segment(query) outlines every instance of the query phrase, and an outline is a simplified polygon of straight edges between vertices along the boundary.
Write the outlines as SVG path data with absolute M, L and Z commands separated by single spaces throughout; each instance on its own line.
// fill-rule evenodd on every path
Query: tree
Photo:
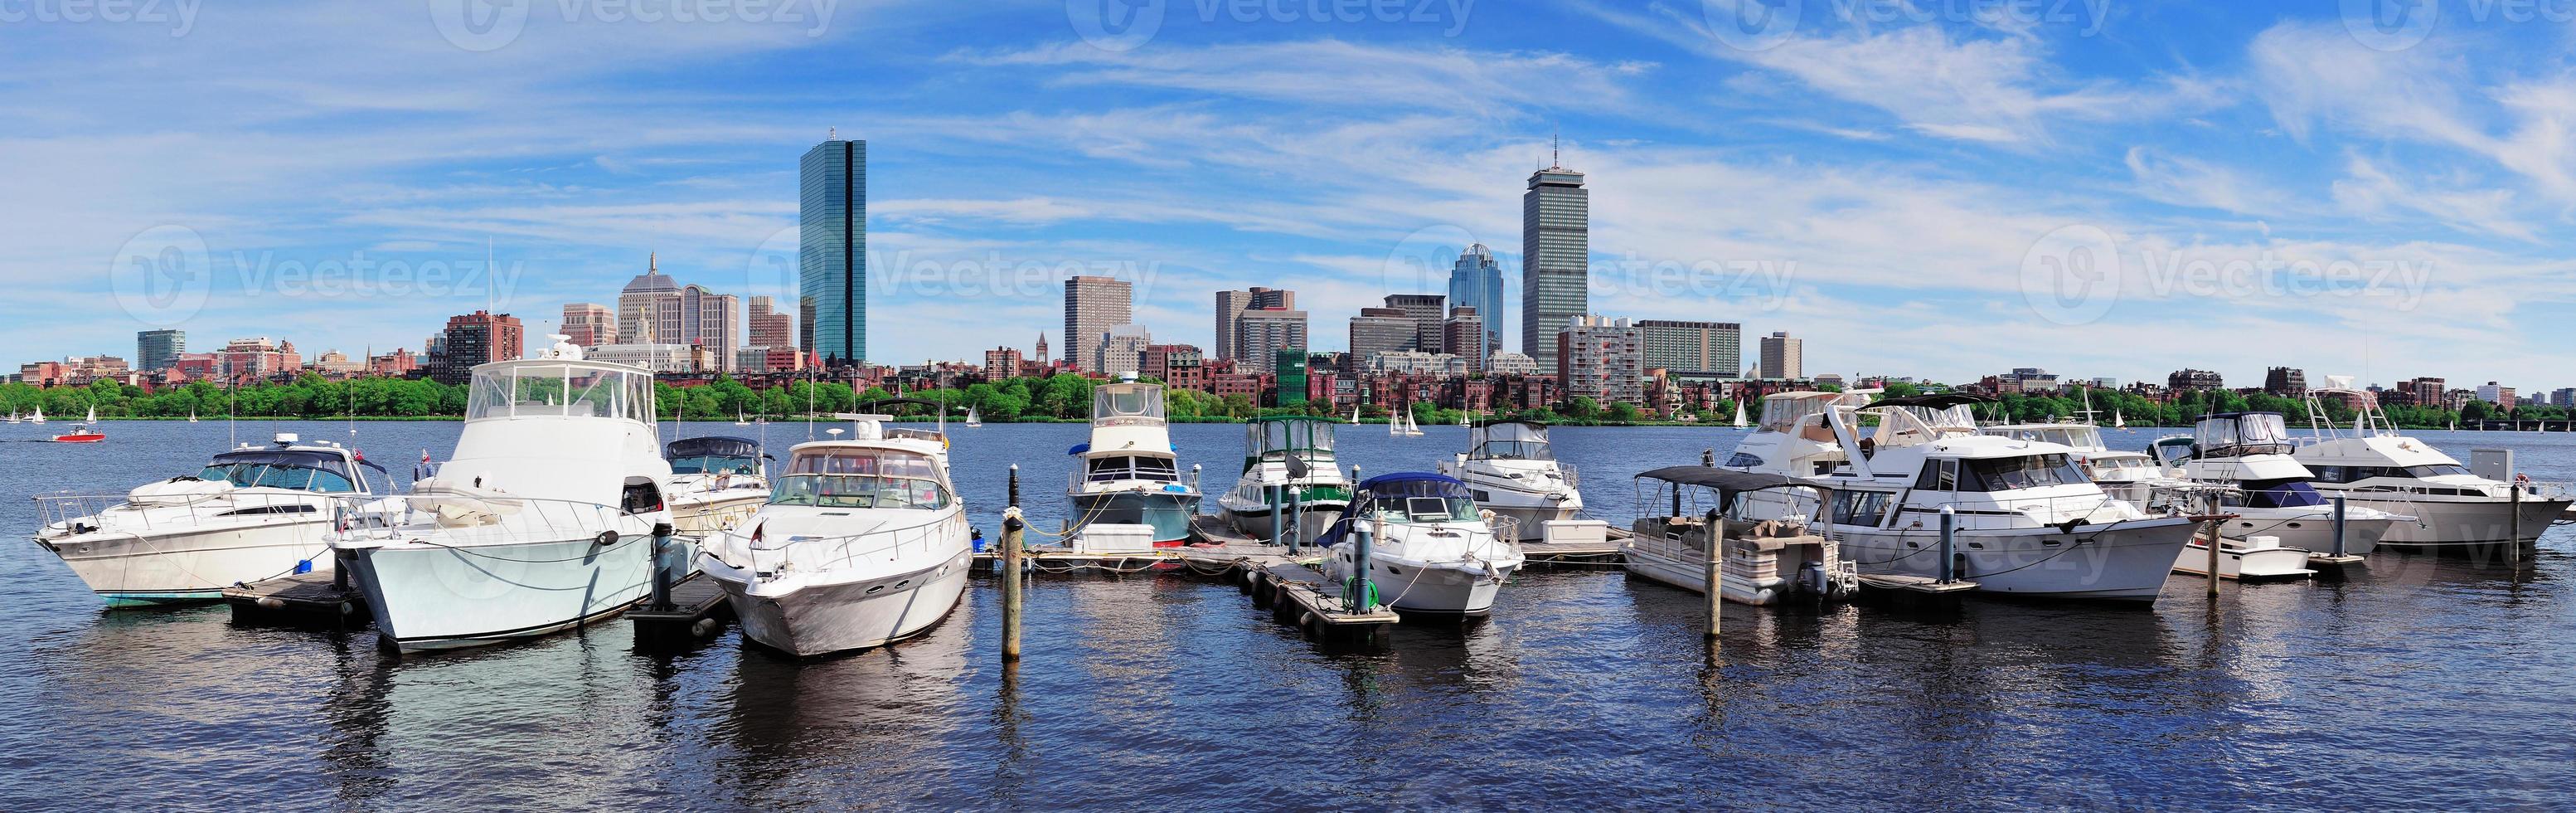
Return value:
M 1640 411 L 1635 405 L 1624 402 L 1619 402 L 1610 406 L 1608 410 L 1608 416 L 1612 421 L 1622 423 L 1634 423 L 1640 416 Z
M 1598 401 L 1589 396 L 1577 396 L 1566 403 L 1565 410 L 1567 416 L 1576 420 L 1587 421 L 1593 420 L 1599 416 L 1601 409 Z

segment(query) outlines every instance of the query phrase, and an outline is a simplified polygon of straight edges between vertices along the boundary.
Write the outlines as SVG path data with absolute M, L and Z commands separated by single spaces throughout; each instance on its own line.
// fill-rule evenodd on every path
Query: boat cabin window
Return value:
M 2376 478 L 2421 479 L 2434 477 L 2472 474 L 2466 467 L 2455 464 L 2435 464 L 2412 466 L 2341 466 L 2330 465 L 2310 466 L 2314 481 L 2333 483 L 2351 483 Z
M 2277 413 L 2245 413 L 2236 415 L 2225 415 L 2202 419 L 2196 426 L 2195 439 L 2202 457 L 2229 457 L 2258 454 L 2288 454 L 2293 450 L 2283 417 Z
M 318 452 L 278 451 L 248 451 L 219 455 L 196 475 L 201 480 L 229 482 L 238 487 L 262 487 L 312 491 L 323 493 L 350 493 L 358 490 L 355 480 L 344 461 L 335 455 Z
M 1479 446 L 1474 457 L 1485 458 L 1545 461 L 1554 459 L 1548 443 L 1534 440 L 1489 440 Z
M 2024 428 L 1999 431 L 1994 433 L 2025 441 L 2050 443 L 2070 446 L 2079 449 L 2098 450 L 2107 448 L 2100 439 L 2098 430 L 2092 427 L 2048 427 L 2044 428 Z
M 2281 480 L 2247 481 L 2242 484 L 2242 490 L 2229 493 L 2224 500 L 2225 504 L 2232 507 L 2279 508 L 2320 506 L 2327 503 L 2306 481 L 2291 479 Z
M 659 488 L 647 478 L 632 478 L 624 485 L 621 495 L 621 510 L 628 514 L 642 514 L 662 510 L 664 506 Z
M 1954 459 L 1938 459 L 1926 461 L 1918 476 L 1915 487 L 1922 490 L 1948 492 L 1958 490 L 1958 461 Z
M 1838 491 L 1832 505 L 1831 523 L 1876 527 L 1881 525 L 1894 495 L 1887 492 L 1865 491 Z
M 1367 491 L 1364 516 L 1379 517 L 1391 523 L 1425 523 L 1475 520 L 1479 518 L 1478 508 L 1464 486 L 1454 482 L 1435 480 L 1421 480 L 1379 484 Z
M 578 364 L 515 364 L 477 370 L 469 386 L 467 419 L 550 416 L 624 418 L 650 424 L 654 420 L 651 377 Z
M 674 474 L 714 473 L 745 474 L 757 473 L 759 466 L 757 459 L 722 455 L 695 455 L 673 458 L 669 462 Z
M 1957 492 L 1994 492 L 2062 485 L 2089 484 L 2092 480 L 2073 464 L 2069 455 L 2053 453 L 2018 457 L 1951 461 L 1957 463 Z
M 782 477 L 774 489 L 770 504 L 841 508 L 933 510 L 946 508 L 951 502 L 947 491 L 936 481 L 928 478 L 877 475 L 796 473 Z
M 1144 480 L 1175 483 L 1178 479 L 1175 460 L 1157 457 L 1129 456 L 1097 458 L 1088 461 L 1086 468 L 1086 479 L 1091 482 L 1101 482 L 1125 480 Z

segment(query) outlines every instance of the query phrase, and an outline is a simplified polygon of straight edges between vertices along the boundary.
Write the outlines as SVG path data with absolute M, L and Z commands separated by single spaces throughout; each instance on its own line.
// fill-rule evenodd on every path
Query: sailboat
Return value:
M 193 406 L 192 405 L 191 413 L 187 421 L 190 423 L 198 423 L 198 417 Z
M 1736 401 L 1736 410 L 1732 422 L 1732 426 L 1739 429 L 1746 428 L 1748 425 L 1745 408 L 1740 399 Z
M 47 422 L 41 409 L 41 405 L 35 408 L 33 416 L 29 422 L 34 424 L 41 425 Z
M 2114 429 L 2125 429 L 2125 424 L 2124 417 L 2121 412 L 2115 409 Z
M 22 423 L 22 417 L 13 409 L 6 419 L 6 423 L 11 424 Z
M 740 426 L 746 426 L 750 425 L 743 407 L 738 406 L 737 411 L 737 420 L 733 425 Z
M 1399 411 L 1389 423 L 1389 436 L 1408 437 L 1417 437 L 1423 435 L 1409 408 Z
M 965 421 L 965 425 L 970 428 L 978 428 L 982 426 L 979 410 L 975 407 L 971 406 Z
M 1354 425 L 1360 424 L 1360 407 L 1354 406 L 1349 422 Z

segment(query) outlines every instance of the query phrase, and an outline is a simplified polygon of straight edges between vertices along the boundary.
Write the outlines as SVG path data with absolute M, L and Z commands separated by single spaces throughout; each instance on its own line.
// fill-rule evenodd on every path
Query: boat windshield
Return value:
M 1992 430 L 1987 433 L 2027 441 L 2060 444 L 2083 450 L 2096 451 L 2106 450 L 2096 428 L 2087 426 L 2070 426 L 2066 427 L 2020 427 Z
M 1141 456 L 1115 456 L 1091 459 L 1086 466 L 1086 479 L 1090 482 L 1111 482 L 1129 480 L 1144 480 L 1158 482 L 1178 482 L 1176 462 L 1169 458 Z
M 789 467 L 790 474 L 858 474 L 917 478 L 934 480 L 939 476 L 936 464 L 926 455 L 894 449 L 860 448 L 828 448 L 819 450 L 799 451 L 794 454 Z
M 1108 425 L 1153 425 L 1165 422 L 1165 406 L 1160 386 L 1139 383 L 1118 383 L 1095 387 L 1092 417 L 1095 424 Z
M 470 384 L 466 416 L 467 420 L 548 416 L 623 418 L 649 424 L 654 421 L 653 379 L 645 375 L 575 363 L 529 364 L 488 365 L 476 369 Z
M 1968 460 L 1950 459 L 1927 460 L 1918 476 L 1917 488 L 1934 491 L 1977 492 L 1998 492 L 2060 485 L 2089 484 L 2092 480 L 2065 454 L 2052 453 L 2019 457 Z
M 1548 442 L 1532 440 L 1489 440 L 1479 446 L 1474 457 L 1479 458 L 1543 461 L 1554 460 Z
M 759 471 L 758 459 L 723 455 L 696 455 L 673 458 L 669 463 L 674 474 L 720 473 L 727 474 L 750 474 Z
M 1461 484 L 1444 480 L 1413 480 L 1373 485 L 1365 494 L 1364 516 L 1382 518 L 1389 523 L 1428 523 L 1478 520 L 1480 516 L 1472 497 Z
M 2259 454 L 2290 454 L 2292 447 L 2283 417 L 2277 413 L 2245 413 L 2233 415 L 2220 415 L 2200 420 L 2196 426 L 2195 437 L 2202 457 L 2231 457 Z
M 2282 480 L 2248 481 L 2242 484 L 2242 491 L 2230 493 L 2224 502 L 2230 506 L 2261 508 L 2282 508 L 2323 506 L 2327 501 L 2304 480 L 2284 479 Z
M 220 454 L 196 475 L 200 480 L 229 482 L 238 487 L 258 487 L 302 490 L 326 493 L 345 493 L 358 491 L 355 480 L 345 463 L 337 455 L 299 451 L 257 451 Z
M 935 480 L 925 478 L 854 474 L 831 474 L 797 473 L 783 477 L 773 492 L 770 504 L 841 508 L 934 510 L 946 508 L 950 504 L 949 495 Z

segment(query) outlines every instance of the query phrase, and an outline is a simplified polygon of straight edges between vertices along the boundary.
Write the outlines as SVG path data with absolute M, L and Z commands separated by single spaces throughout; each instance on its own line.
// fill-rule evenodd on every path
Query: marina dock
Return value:
M 714 637 L 732 617 L 731 607 L 722 589 L 706 576 L 693 574 L 671 586 L 669 606 L 654 606 L 649 598 L 625 614 L 633 625 L 638 646 L 685 646 Z
M 1295 559 L 1289 546 L 1261 542 L 1232 529 L 1221 517 L 1201 514 L 1192 521 L 1192 544 L 1143 551 L 1089 552 L 1066 546 L 1032 546 L 1025 555 L 1032 571 L 1048 573 L 1086 572 L 1116 574 L 1188 568 L 1204 575 L 1225 575 L 1230 569 L 1266 567 Z M 1520 542 L 1519 547 L 1530 566 L 1554 566 L 1617 565 L 1622 561 L 1618 544 L 1630 534 L 1627 529 L 1611 527 L 1602 542 Z M 990 546 L 973 554 L 979 565 L 999 562 L 1000 550 Z M 1310 545 L 1295 550 L 1300 555 L 1319 555 L 1320 549 Z
M 371 624 L 363 596 L 353 589 L 343 587 L 333 572 L 315 571 L 226 588 L 222 593 L 237 622 L 256 624 L 336 624 L 354 627 Z
M 1252 575 L 1247 588 L 1257 609 L 1269 609 L 1275 622 L 1298 627 L 1309 638 L 1327 644 L 1381 645 L 1386 642 L 1391 627 L 1402 619 L 1392 608 L 1379 607 L 1367 612 L 1356 612 L 1346 606 L 1340 597 L 1327 593 L 1325 576 L 1304 564 L 1284 562 L 1265 566 Z

